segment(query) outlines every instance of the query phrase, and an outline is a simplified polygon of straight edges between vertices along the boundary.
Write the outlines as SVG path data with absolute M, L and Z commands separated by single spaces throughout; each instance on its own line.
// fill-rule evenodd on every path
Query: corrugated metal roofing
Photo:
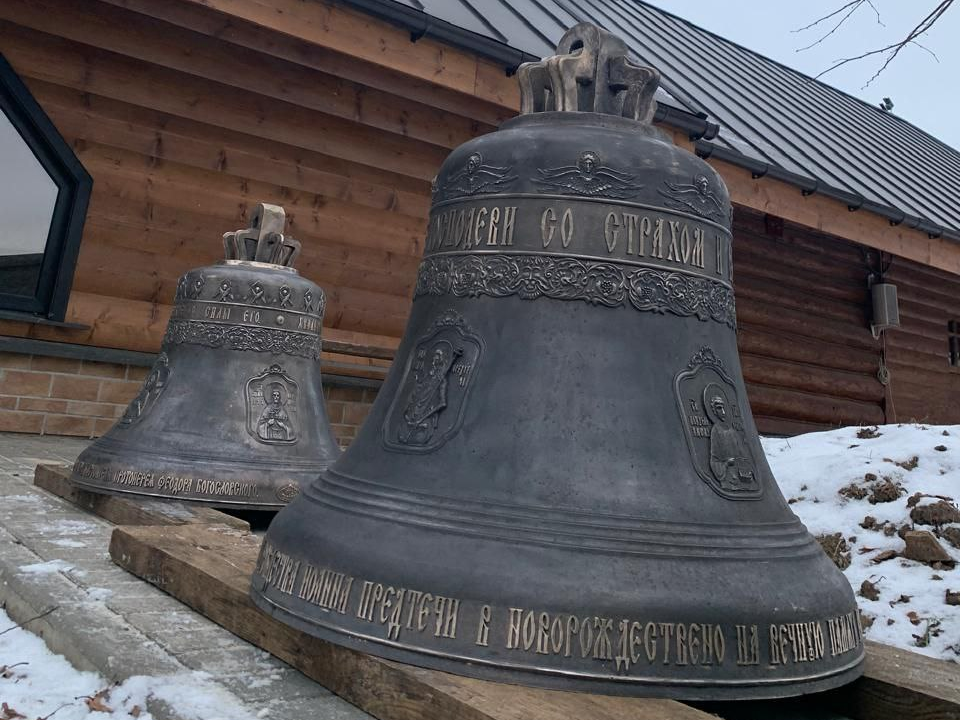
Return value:
M 640 61 L 660 69 L 664 92 L 657 99 L 689 114 L 707 118 L 722 128 L 715 138 L 698 142 L 698 151 L 752 167 L 757 175 L 768 174 L 841 198 L 853 207 L 861 206 L 930 233 L 960 239 L 960 153 L 908 122 L 707 31 L 687 21 L 638 0 L 353 0 L 353 4 L 395 20 L 410 11 L 426 14 L 425 24 L 457 28 L 487 43 L 487 48 L 502 46 L 506 59 L 510 50 L 516 51 L 516 61 L 551 55 L 565 30 L 578 22 L 590 21 L 622 37 Z

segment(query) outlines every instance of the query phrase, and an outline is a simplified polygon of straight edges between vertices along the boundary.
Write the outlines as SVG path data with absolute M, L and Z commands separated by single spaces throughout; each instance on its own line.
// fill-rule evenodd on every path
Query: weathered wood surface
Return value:
M 268 651 L 381 720 L 463 720 L 564 720 L 571 718 L 642 720 L 706 720 L 711 715 L 673 701 L 619 698 L 533 689 L 469 679 L 383 660 L 326 643 L 273 620 L 255 608 L 248 596 L 249 581 L 259 548 L 258 537 L 218 526 L 180 526 L 176 527 L 120 527 L 114 531 L 109 552 L 118 565 L 152 583 L 239 636 Z M 866 677 L 848 686 L 817 697 L 816 706 L 824 704 L 857 720 L 958 720 L 960 716 L 960 666 L 868 642 Z
M 246 532 L 250 529 L 249 522 L 208 507 L 180 502 L 98 494 L 78 488 L 69 481 L 70 467 L 65 465 L 38 464 L 35 470 L 34 484 L 114 524 L 127 526 L 158 525 L 215 524 Z
M 707 720 L 713 716 L 677 702 L 663 700 L 618 698 L 526 688 L 477 680 L 392 662 L 333 645 L 288 627 L 260 612 L 248 598 L 249 582 L 259 548 L 258 537 L 213 525 L 203 530 L 182 526 L 175 528 L 124 527 L 115 529 L 109 550 L 116 564 L 152 583 L 230 631 L 269 652 L 381 720 L 568 720 L 573 717 L 594 720 Z

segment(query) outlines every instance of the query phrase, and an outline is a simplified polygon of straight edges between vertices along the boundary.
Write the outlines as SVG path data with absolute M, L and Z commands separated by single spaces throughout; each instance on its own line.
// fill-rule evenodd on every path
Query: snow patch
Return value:
M 209 673 L 187 671 L 163 677 L 135 676 L 113 686 L 97 673 L 76 670 L 63 656 L 51 653 L 40 638 L 21 628 L 15 628 L 0 635 L 0 666 L 6 666 L 11 674 L 9 678 L 0 677 L 0 696 L 8 707 L 29 718 L 44 717 L 56 711 L 53 720 L 107 720 L 111 718 L 130 718 L 135 707 L 139 709 L 138 720 L 155 720 L 146 709 L 148 699 L 158 700 L 175 709 L 178 715 L 188 720 L 253 720 L 264 715 L 250 713 L 231 693 L 211 680 Z M 111 709 L 110 713 L 91 710 L 86 699 L 95 697 L 104 690 L 109 691 L 100 697 L 100 703 Z M 0 628 L 6 629 L 15 625 L 6 614 L 0 610 Z
M 63 560 L 51 560 L 49 561 L 19 566 L 18 568 L 20 572 L 30 574 L 37 574 L 39 575 L 70 571 L 75 569 L 74 565 Z
M 865 632 L 866 638 L 945 660 L 960 661 L 960 606 L 946 604 L 946 590 L 960 591 L 960 569 L 938 568 L 898 557 L 877 564 L 872 561 L 885 551 L 903 552 L 904 542 L 896 532 L 901 529 L 939 531 L 942 548 L 960 565 L 960 551 L 943 538 L 943 532 L 960 524 L 937 527 L 912 524 L 910 501 L 917 492 L 925 496 L 912 501 L 916 506 L 940 501 L 935 495 L 960 500 L 960 426 L 886 425 L 875 429 L 847 428 L 785 439 L 761 438 L 768 461 L 788 503 L 813 535 L 841 533 L 850 545 L 851 565 L 843 571 L 856 593 L 865 580 L 875 584 L 880 596 L 876 601 L 857 595 L 862 614 L 873 623 Z M 888 481 L 899 488 L 898 492 L 872 494 L 873 488 Z M 873 530 L 860 526 L 868 515 L 874 519 Z M 895 496 L 893 500 L 870 503 L 870 500 Z M 852 484 L 856 492 L 839 493 Z M 858 489 L 868 491 L 859 498 Z

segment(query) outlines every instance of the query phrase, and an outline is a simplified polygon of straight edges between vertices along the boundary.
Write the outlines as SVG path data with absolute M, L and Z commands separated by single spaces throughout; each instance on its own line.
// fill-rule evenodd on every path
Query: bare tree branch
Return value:
M 836 32 L 844 23 L 866 0 L 855 0 L 846 5 L 850 8 L 833 27 L 833 28 L 811 44 L 796 50 L 796 52 L 807 50 L 821 43 L 827 38 Z
M 794 33 L 798 33 L 812 28 L 836 15 L 841 13 L 850 6 L 857 6 L 863 2 L 863 0 L 851 0 L 838 9 L 831 13 L 818 19 L 812 23 L 801 28 L 790 31 Z
M 930 30 L 952 4 L 955 0 L 940 0 L 934 9 L 900 40 L 880 48 L 874 49 L 855 56 L 838 59 L 832 65 L 814 77 L 818 79 L 824 75 L 849 63 L 879 55 L 885 57 L 880 67 L 865 84 L 862 89 L 868 87 L 893 61 L 907 45 L 916 45 L 930 54 L 939 62 L 936 54 L 916 41 Z M 797 52 L 809 49 L 821 43 L 839 29 L 855 11 L 865 4 L 869 5 L 877 16 L 877 22 L 882 25 L 879 12 L 871 0 L 850 0 L 833 12 L 794 32 L 810 29 L 838 15 L 843 15 L 834 27 L 817 40 L 806 47 L 800 48 Z

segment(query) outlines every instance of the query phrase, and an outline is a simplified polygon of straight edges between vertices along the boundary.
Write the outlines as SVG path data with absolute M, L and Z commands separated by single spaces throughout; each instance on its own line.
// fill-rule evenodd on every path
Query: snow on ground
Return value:
M 160 700 L 172 707 L 183 717 L 193 720 L 255 720 L 263 714 L 254 715 L 242 707 L 220 686 L 212 682 L 208 673 L 185 671 L 179 674 L 161 677 L 135 676 L 120 684 L 111 684 L 96 673 L 78 671 L 61 656 L 50 653 L 42 639 L 26 630 L 16 627 L 4 612 L 0 610 L 0 718 L 36 720 L 116 720 L 123 718 L 154 720 L 146 708 L 148 696 Z
M 942 659 L 960 661 L 960 605 L 947 605 L 947 591 L 960 592 L 960 568 L 953 569 L 950 562 L 929 565 L 900 557 L 905 545 L 898 532 L 909 529 L 933 531 L 949 557 L 960 564 L 960 523 L 950 522 L 940 525 L 922 525 L 911 520 L 911 510 L 940 503 L 935 509 L 950 520 L 960 496 L 960 426 L 887 425 L 874 428 L 849 428 L 782 439 L 764 438 L 762 443 L 770 465 L 785 497 L 813 535 L 840 533 L 848 543 L 850 565 L 843 571 L 856 592 L 866 580 L 875 586 L 877 597 L 868 585 L 864 593 L 878 599 L 857 595 L 862 615 L 873 624 L 865 631 L 866 638 Z M 898 556 L 875 562 L 883 551 L 895 551 Z

